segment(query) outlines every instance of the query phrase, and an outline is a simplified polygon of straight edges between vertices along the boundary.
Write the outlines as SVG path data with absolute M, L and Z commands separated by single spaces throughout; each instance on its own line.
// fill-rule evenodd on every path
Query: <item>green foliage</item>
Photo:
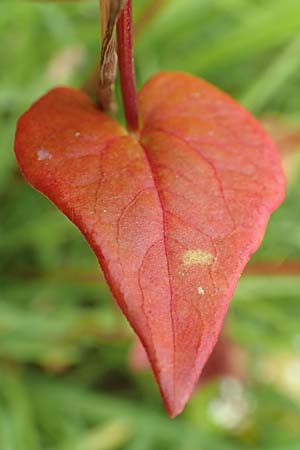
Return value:
M 164 414 L 152 375 L 131 373 L 127 359 L 133 335 L 114 306 L 92 253 L 76 229 L 45 199 L 26 185 L 16 167 L 12 150 L 16 119 L 39 95 L 56 84 L 80 86 L 92 71 L 99 57 L 97 0 L 87 0 L 80 2 L 45 2 L 7 1 L 1 6 L 0 25 L 1 44 L 0 101 L 1 146 L 0 175 L 0 449 L 7 450 L 212 450 L 295 450 L 299 448 L 300 380 L 299 276 L 243 276 L 230 309 L 226 332 L 244 349 L 248 368 L 246 385 L 230 380 L 205 384 L 196 394 L 182 417 L 171 421 Z M 166 69 L 190 71 L 210 80 L 240 99 L 255 113 L 278 113 L 286 122 L 299 120 L 300 77 L 299 64 L 300 0 L 190 0 L 163 1 L 159 14 L 145 25 L 136 40 L 137 85 L 157 71 Z M 287 201 L 273 216 L 263 246 L 252 261 L 281 263 L 300 260 L 300 231 L 299 182 L 290 183 Z M 134 14 L 139 21 L 148 2 L 138 0 Z M 236 414 L 240 414 L 242 421 L 236 421 Z

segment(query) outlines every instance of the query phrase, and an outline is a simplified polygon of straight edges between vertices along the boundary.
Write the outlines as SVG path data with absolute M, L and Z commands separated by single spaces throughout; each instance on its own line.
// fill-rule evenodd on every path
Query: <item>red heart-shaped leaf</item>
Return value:
M 282 201 L 284 194 L 284 180 L 277 155 L 272 143 L 258 123 L 243 109 L 226 95 L 206 82 L 190 75 L 178 73 L 162 73 L 152 78 L 140 91 L 139 102 L 142 125 L 139 137 L 131 136 L 111 118 L 100 112 L 82 92 L 67 88 L 54 89 L 35 104 L 19 121 L 15 146 L 18 161 L 27 180 L 48 197 L 79 227 L 96 253 L 109 285 L 122 310 L 145 346 L 169 414 L 173 417 L 182 411 L 215 344 L 233 291 L 246 263 L 261 241 L 270 214 Z

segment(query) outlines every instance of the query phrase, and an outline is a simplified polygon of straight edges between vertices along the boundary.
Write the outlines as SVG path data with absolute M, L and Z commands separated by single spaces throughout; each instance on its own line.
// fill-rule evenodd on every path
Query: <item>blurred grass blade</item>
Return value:
M 300 35 L 299 35 L 289 43 L 286 47 L 274 61 L 269 66 L 261 76 L 254 80 L 254 82 L 241 98 L 240 101 L 248 108 L 257 114 L 265 108 L 267 104 L 277 93 L 283 87 L 285 83 L 288 83 L 289 77 L 300 70 Z

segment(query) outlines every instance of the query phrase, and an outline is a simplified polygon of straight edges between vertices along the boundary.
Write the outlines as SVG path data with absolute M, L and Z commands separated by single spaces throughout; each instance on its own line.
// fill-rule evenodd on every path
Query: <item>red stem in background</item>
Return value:
M 138 130 L 138 106 L 135 81 L 133 46 L 132 5 L 132 0 L 128 0 L 121 14 L 117 24 L 118 57 L 120 77 L 123 105 L 127 126 L 129 130 L 134 132 Z

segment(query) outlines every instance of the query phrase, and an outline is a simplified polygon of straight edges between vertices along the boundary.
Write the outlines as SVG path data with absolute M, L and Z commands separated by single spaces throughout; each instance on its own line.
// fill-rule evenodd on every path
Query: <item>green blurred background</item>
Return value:
M 230 308 L 221 344 L 210 371 L 182 415 L 174 420 L 168 419 L 163 409 L 155 384 L 148 370 L 136 370 L 141 361 L 130 351 L 134 337 L 112 300 L 97 266 L 96 259 L 79 233 L 49 202 L 25 183 L 17 169 L 13 153 L 14 132 L 17 118 L 38 96 L 57 84 L 83 85 L 92 73 L 99 58 L 98 0 L 71 2 L 39 2 L 2 0 L 0 8 L 0 205 L 0 450 L 257 450 L 298 450 L 300 446 L 300 185 L 299 169 L 300 124 L 300 0 L 196 0 L 134 1 L 136 24 L 136 58 L 137 80 L 139 86 L 152 74 L 163 69 L 188 71 L 204 77 L 227 91 L 244 104 L 265 123 L 279 146 L 288 180 L 288 194 L 285 202 L 272 218 L 262 247 L 253 258 L 241 280 Z

